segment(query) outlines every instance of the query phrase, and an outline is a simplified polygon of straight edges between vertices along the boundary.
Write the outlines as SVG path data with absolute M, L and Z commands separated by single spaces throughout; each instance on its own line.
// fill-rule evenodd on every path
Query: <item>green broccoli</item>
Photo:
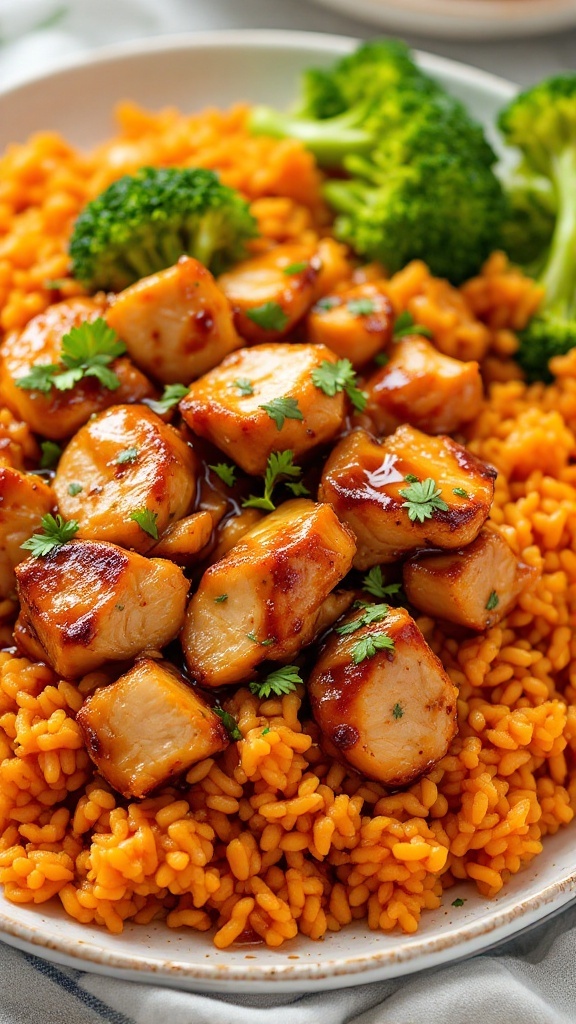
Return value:
M 541 224 L 542 210 L 531 211 L 529 223 L 529 236 L 533 241 L 535 230 L 540 232 L 541 250 L 529 252 L 532 258 L 540 261 L 542 268 L 537 278 L 546 291 L 543 303 L 537 314 L 520 335 L 520 346 L 517 358 L 529 380 L 551 380 L 548 362 L 553 356 L 565 353 L 576 345 L 576 263 L 574 259 L 576 248 L 576 74 L 565 74 L 552 77 L 518 95 L 500 114 L 499 126 L 507 143 L 519 149 L 522 157 L 517 171 L 527 187 L 541 198 L 545 194 L 541 179 L 547 180 L 551 187 L 551 195 L 547 200 L 549 213 L 554 212 L 553 230 L 549 236 L 534 224 Z
M 556 206 L 554 193 L 551 184 L 548 180 L 536 176 L 527 179 L 515 173 L 505 183 L 508 203 L 506 216 L 502 228 L 502 247 L 512 261 L 523 266 L 533 276 L 538 276 L 544 265 L 553 233 L 556 219 Z
M 414 257 L 426 260 L 432 272 L 458 283 L 478 270 L 490 251 L 498 246 L 505 205 L 502 188 L 492 169 L 497 159 L 480 126 L 474 122 L 464 107 L 418 68 L 404 44 L 386 40 L 365 44 L 324 72 L 313 71 L 304 76 L 300 106 L 286 116 L 268 108 L 255 108 L 251 122 L 251 130 L 279 136 L 291 135 L 300 139 L 326 167 L 339 173 L 325 184 L 324 195 L 336 213 L 335 234 L 364 257 L 381 261 L 393 273 Z
M 123 176 L 86 206 L 75 223 L 69 249 L 73 276 L 92 292 L 100 289 L 118 291 L 139 279 L 172 265 L 184 254 L 192 255 L 217 275 L 244 255 L 245 242 L 256 235 L 256 224 L 247 204 L 236 191 L 222 184 L 212 171 L 195 168 L 158 168 L 144 167 L 133 176 Z

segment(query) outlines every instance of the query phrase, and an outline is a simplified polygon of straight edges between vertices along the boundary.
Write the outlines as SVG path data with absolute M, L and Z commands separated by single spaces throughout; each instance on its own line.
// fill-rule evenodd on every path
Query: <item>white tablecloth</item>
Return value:
M 488 954 L 462 963 L 394 981 L 308 995 L 235 998 L 198 995 L 117 980 L 58 967 L 0 944 L 0 1024 L 159 1024 L 268 1024 L 272 1008 L 276 1024 L 465 1024 L 576 1024 L 576 907 Z M 287 28 L 334 32 L 365 37 L 382 34 L 382 29 L 332 14 L 302 0 L 53 0 L 0 0 L 0 87 L 52 67 L 68 55 L 111 42 L 182 31 L 234 28 Z M 409 43 L 483 68 L 524 84 L 576 64 L 576 31 L 537 39 L 483 43 L 445 42 L 408 36 Z

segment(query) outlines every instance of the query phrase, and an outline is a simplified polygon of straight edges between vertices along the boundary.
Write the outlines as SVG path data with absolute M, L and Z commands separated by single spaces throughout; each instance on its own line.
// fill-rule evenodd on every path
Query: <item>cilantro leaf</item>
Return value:
M 230 739 L 234 741 L 238 741 L 243 739 L 243 737 L 236 720 L 233 716 L 220 707 L 214 707 L 214 711 L 222 721 Z
M 367 316 L 375 312 L 376 308 L 374 300 L 367 297 L 362 297 L 355 299 L 350 299 L 347 303 L 347 308 L 352 316 Z
M 275 423 L 279 432 L 284 425 L 285 419 L 290 419 L 302 421 L 304 417 L 298 406 L 297 400 L 291 397 L 284 396 L 274 399 L 269 403 L 259 405 L 260 408 L 267 412 L 268 415 Z
M 75 520 L 65 521 L 59 513 L 55 516 L 48 514 L 42 517 L 41 522 L 43 533 L 34 534 L 21 545 L 22 549 L 30 551 L 35 558 L 44 556 L 73 538 L 79 529 L 79 523 Z
M 374 656 L 379 651 L 386 650 L 394 653 L 395 645 L 394 640 L 385 633 L 380 633 L 376 634 L 370 634 L 364 637 L 355 644 L 351 651 L 353 663 L 357 665 L 363 661 Z
M 249 396 L 254 394 L 254 388 L 252 382 L 246 378 L 239 378 L 234 380 L 232 386 L 238 388 L 242 396 Z
M 407 335 L 416 334 L 429 339 L 433 337 L 432 331 L 428 328 L 422 325 L 415 323 L 413 316 L 407 309 L 396 318 L 393 333 L 393 341 L 397 342 Z
M 126 347 L 113 329 L 109 327 L 103 317 L 92 321 L 86 321 L 74 327 L 62 337 L 60 364 L 39 364 L 31 366 L 29 374 L 17 380 L 16 384 L 21 388 L 49 393 L 53 386 L 60 391 L 70 390 L 85 377 L 96 377 L 101 384 L 109 390 L 116 390 L 120 385 L 120 381 L 116 374 L 109 368 L 109 364 L 115 359 L 126 352 Z
M 279 696 L 293 692 L 298 684 L 303 682 L 298 667 L 293 665 L 283 666 L 269 673 L 263 681 L 254 681 L 250 682 L 249 687 L 250 691 L 262 699 L 266 699 L 272 695 Z
M 236 481 L 236 466 L 224 463 L 220 463 L 213 465 L 209 465 L 209 469 L 213 471 L 227 486 L 232 487 Z
M 17 387 L 28 390 L 36 390 L 45 393 L 49 393 L 53 385 L 53 379 L 54 375 L 59 368 L 57 364 L 36 364 L 31 366 L 28 374 L 15 380 Z
M 326 312 L 342 304 L 340 298 L 336 296 L 325 296 L 318 301 L 313 308 L 313 312 Z
M 486 605 L 486 610 L 494 610 L 499 604 L 499 599 L 498 595 L 495 590 L 492 590 L 488 598 Z
M 469 498 L 469 494 L 468 493 L 464 488 L 460 487 L 455 487 L 457 488 L 453 488 L 453 494 L 460 497 L 465 498 Z
M 362 589 L 373 596 L 380 598 L 384 598 L 398 594 L 401 590 L 401 584 L 397 583 L 385 584 L 381 566 L 374 566 L 363 579 Z
M 356 385 L 356 374 L 349 359 L 341 359 L 334 362 L 325 360 L 310 373 L 313 385 L 331 397 L 340 391 L 344 390 L 356 410 L 361 412 L 365 409 L 367 402 L 367 396 Z
M 423 523 L 427 519 L 432 518 L 436 510 L 447 511 L 449 507 L 440 497 L 441 491 L 431 477 L 421 481 L 412 482 L 408 488 L 400 489 L 399 494 L 406 499 L 401 506 L 407 508 L 409 519 L 413 522 Z
M 76 496 L 83 491 L 83 485 L 77 482 L 71 482 L 68 487 L 68 494 L 71 496 Z
M 242 502 L 242 506 L 262 509 L 266 511 L 273 511 L 276 507 L 272 500 L 272 496 L 275 486 L 284 479 L 299 477 L 302 471 L 300 467 L 293 464 L 293 453 L 290 449 L 271 453 L 268 459 L 264 480 L 264 497 L 251 496 Z
M 397 720 L 404 716 L 404 712 L 401 704 L 397 702 L 393 707 L 392 711 L 393 717 Z
M 310 492 L 308 488 L 300 481 L 296 482 L 287 482 L 285 485 L 288 490 L 296 497 L 305 496 L 309 496 Z
M 228 595 L 227 593 L 223 593 L 213 599 L 215 603 L 223 603 L 227 601 L 228 599 Z
M 356 631 L 362 627 L 371 623 L 381 621 L 388 614 L 389 608 L 387 604 L 375 604 L 366 606 L 362 614 L 347 622 L 340 626 L 335 627 L 335 631 L 338 635 L 345 636 L 350 634 Z
M 140 508 L 132 512 L 129 518 L 137 523 L 143 531 L 150 535 L 153 539 L 158 540 L 159 536 L 156 522 L 159 514 L 146 508 Z
M 120 452 L 116 460 L 116 464 L 121 465 L 134 462 L 138 456 L 138 449 L 135 447 L 130 447 Z
M 465 899 L 458 897 L 453 901 L 451 905 L 456 908 L 459 908 L 463 906 L 466 901 Z
M 309 265 L 309 261 L 301 261 L 299 262 L 295 262 L 288 265 L 283 268 L 283 273 L 288 276 L 292 276 L 301 273 L 305 271 Z
M 189 387 L 179 383 L 173 383 L 165 386 L 163 393 L 160 399 L 156 400 L 147 398 L 143 399 L 143 403 L 147 405 L 151 410 L 160 415 L 169 411 L 177 405 L 188 393 Z
M 254 307 L 246 312 L 247 318 L 265 330 L 276 331 L 278 332 L 284 330 L 289 321 L 289 318 L 280 305 L 275 302 L 267 302 L 259 306 Z
M 40 468 L 45 469 L 53 468 L 57 464 L 62 453 L 61 447 L 53 441 L 48 440 L 41 443 L 41 450 L 42 454 L 40 464 Z

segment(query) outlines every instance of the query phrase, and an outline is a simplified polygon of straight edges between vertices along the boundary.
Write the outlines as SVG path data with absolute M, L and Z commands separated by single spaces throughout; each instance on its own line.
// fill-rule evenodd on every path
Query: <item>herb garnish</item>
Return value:
M 499 599 L 498 595 L 495 590 L 492 590 L 489 596 L 488 600 L 486 604 L 486 610 L 494 610 L 499 604 Z
M 228 599 L 228 593 L 224 593 L 214 598 L 214 602 L 217 603 L 223 603 L 227 601 Z
M 143 403 L 147 405 L 150 409 L 160 415 L 169 411 L 181 401 L 188 393 L 189 387 L 179 383 L 173 383 L 165 386 L 163 393 L 160 399 L 156 400 L 147 398 L 143 399 Z
M 320 299 L 313 308 L 313 311 L 325 312 L 341 305 L 341 300 L 336 296 L 327 296 Z
M 65 521 L 59 513 L 55 516 L 49 514 L 42 516 L 41 523 L 43 533 L 34 534 L 21 545 L 22 549 L 30 551 L 34 557 L 44 556 L 72 539 L 79 529 L 79 523 L 75 520 Z
M 67 489 L 69 496 L 75 496 L 82 492 L 83 488 L 82 484 L 78 482 L 71 482 Z
M 362 585 L 362 589 L 368 593 L 378 598 L 385 598 L 397 594 L 401 591 L 401 584 L 397 583 L 385 584 L 381 566 L 374 566 L 363 579 Z
M 299 477 L 301 473 L 301 468 L 293 464 L 293 452 L 289 450 L 274 452 L 269 456 L 264 478 L 264 497 L 251 496 L 242 502 L 242 507 L 250 507 L 262 509 L 266 511 L 273 511 L 276 507 L 272 500 L 272 494 L 276 485 L 285 478 Z
M 376 306 L 374 300 L 367 297 L 359 297 L 361 298 L 351 299 L 346 304 L 348 310 L 352 316 L 368 316 L 376 311 Z
M 58 462 L 62 454 L 62 450 L 60 446 L 52 441 L 48 440 L 42 442 L 40 447 L 42 454 L 40 464 L 40 468 L 45 469 L 53 468 Z
M 246 378 L 239 378 L 234 380 L 231 386 L 238 388 L 242 396 L 249 396 L 254 394 L 254 388 L 252 382 Z
M 374 604 L 366 606 L 362 614 L 347 622 L 340 626 L 335 627 L 334 631 L 339 635 L 345 636 L 355 632 L 362 627 L 371 623 L 381 621 L 388 613 L 390 607 L 386 604 Z
M 395 645 L 394 640 L 385 633 L 379 633 L 365 636 L 355 644 L 351 651 L 352 661 L 357 665 L 366 659 L 373 657 L 379 651 L 386 650 L 394 653 Z
M 150 535 L 153 539 L 158 540 L 159 536 L 156 522 L 159 514 L 146 508 L 142 508 L 136 510 L 131 513 L 129 518 L 137 523 L 143 531 Z
M 304 420 L 303 415 L 298 406 L 297 400 L 291 397 L 284 396 L 271 400 L 271 402 L 259 405 L 260 408 L 267 412 L 268 415 L 275 423 L 279 432 L 284 425 L 285 419 Z
M 413 522 L 423 523 L 426 519 L 432 518 L 436 510 L 447 511 L 449 507 L 441 497 L 441 491 L 432 478 L 427 478 L 423 481 L 411 482 L 409 487 L 399 490 L 400 495 L 406 499 L 402 504 L 408 511 L 409 519 Z
M 300 675 L 300 671 L 297 666 L 291 665 L 283 666 L 269 673 L 263 681 L 254 681 L 250 682 L 249 687 L 250 691 L 262 699 L 267 699 L 272 695 L 279 696 L 290 693 L 295 690 L 297 685 L 303 682 Z
M 377 366 L 382 367 L 386 366 L 390 360 L 390 356 L 384 352 L 380 352 L 374 357 L 374 361 Z
M 432 338 L 433 334 L 430 329 L 422 325 L 415 323 L 413 316 L 409 311 L 405 310 L 396 318 L 393 331 L 393 341 L 397 342 L 407 335 L 417 334 L 426 338 Z
M 283 331 L 289 321 L 289 317 L 278 303 L 274 302 L 267 302 L 259 306 L 254 307 L 246 312 L 247 318 L 265 330 L 276 331 Z
M 334 362 L 325 360 L 311 372 L 311 378 L 314 385 L 330 397 L 334 396 L 338 392 L 344 390 L 356 410 L 361 412 L 365 409 L 367 402 L 367 395 L 356 386 L 357 376 L 349 359 L 341 359 Z
M 138 449 L 135 447 L 131 447 L 121 451 L 118 456 L 116 460 L 116 464 L 121 465 L 131 463 L 135 461 L 138 456 Z
M 451 905 L 456 908 L 459 908 L 463 906 L 466 901 L 465 899 L 458 897 L 453 901 Z
M 455 487 L 457 488 L 453 488 L 453 494 L 460 497 L 465 498 L 469 498 L 469 494 L 468 493 L 464 488 L 460 487 Z
M 115 359 L 126 352 L 126 346 L 119 339 L 115 331 L 101 318 L 72 327 L 63 337 L 59 364 L 35 364 L 31 366 L 29 374 L 16 380 L 16 386 L 29 390 L 37 390 L 47 394 L 54 387 L 60 391 L 70 390 L 81 380 L 86 377 L 96 377 L 101 384 L 109 390 L 116 390 L 120 385 L 120 381 L 116 374 L 109 368 L 109 364 Z
M 397 720 L 403 717 L 404 713 L 402 705 L 397 702 L 393 707 L 392 711 L 393 717 Z
M 220 718 L 227 732 L 230 739 L 234 741 L 238 741 L 243 739 L 243 737 L 236 720 L 233 716 L 220 707 L 214 707 L 214 711 Z
M 304 272 L 307 268 L 309 264 L 309 261 L 301 261 L 299 262 L 295 262 L 288 265 L 283 268 L 283 273 L 288 276 L 292 276 Z
M 236 481 L 236 466 L 224 463 L 218 463 L 220 464 L 210 465 L 208 468 L 214 472 L 218 476 L 220 480 L 228 486 L 232 487 Z
M 296 497 L 305 496 L 309 496 L 310 492 L 308 488 L 300 481 L 296 482 L 286 482 L 285 485 L 290 492 Z

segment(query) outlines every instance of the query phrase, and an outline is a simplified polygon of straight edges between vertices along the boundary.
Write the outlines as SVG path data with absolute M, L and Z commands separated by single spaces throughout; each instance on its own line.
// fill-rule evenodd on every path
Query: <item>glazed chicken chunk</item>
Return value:
M 343 635 L 332 632 L 310 677 L 308 687 L 314 717 L 321 731 L 323 744 L 328 752 L 363 775 L 393 787 L 404 786 L 429 769 L 445 755 L 456 730 L 457 690 L 414 622 L 403 608 L 390 609 L 383 619 L 362 626 L 363 613 L 359 611 L 349 623 L 358 622 L 358 629 Z M 386 647 L 382 637 L 389 638 Z
M 289 661 L 328 624 L 341 614 L 353 598 L 347 594 L 335 596 L 330 593 L 350 569 L 354 552 L 354 544 L 349 530 L 339 522 L 331 507 L 304 499 L 295 499 L 287 502 L 246 533 L 224 558 L 207 569 L 188 607 L 181 638 L 190 672 L 202 685 L 217 686 L 245 680 L 259 663 L 265 660 Z
M 184 256 L 174 266 L 142 279 L 118 294 L 105 318 L 125 343 L 134 362 L 152 377 L 164 383 L 188 383 L 215 366 L 229 353 L 243 344 L 234 327 L 230 305 L 209 271 L 194 258 Z
M 25 655 L 47 662 L 58 674 L 66 678 L 77 678 L 109 661 L 124 661 L 147 649 L 160 649 L 177 635 L 184 619 L 188 582 L 179 567 L 164 559 L 147 558 L 109 543 L 72 540 L 44 557 L 30 558 L 16 567 L 17 585 L 21 608 L 15 631 L 16 642 Z
M 493 497 L 496 471 L 449 437 L 431 437 L 405 424 L 381 443 L 365 430 L 358 430 L 348 435 L 336 445 L 326 463 L 319 488 L 319 500 L 331 503 L 340 519 L 353 531 L 357 541 L 356 568 L 366 569 L 377 564 L 392 562 L 414 550 L 427 547 L 455 549 L 470 543 L 475 539 L 488 516 Z
M 150 550 L 156 539 L 132 517 L 135 511 L 146 510 L 156 517 L 154 525 L 160 537 L 168 527 L 188 513 L 195 498 L 197 466 L 193 452 L 175 429 L 165 423 L 145 405 L 116 405 L 90 421 L 71 439 L 60 460 L 54 482 L 54 488 L 62 516 L 80 522 L 77 537 L 109 541 L 142 552 Z
M 13 331 L 6 336 L 0 351 L 0 398 L 37 433 L 54 441 L 69 437 L 94 414 L 112 405 L 127 402 L 138 402 L 145 398 L 154 396 L 154 390 L 149 380 L 125 357 L 116 358 L 110 366 L 121 384 L 115 389 L 106 388 L 95 376 L 85 376 L 69 390 L 60 391 L 53 387 L 47 392 L 19 387 L 18 381 L 29 375 L 32 367 L 38 364 L 58 364 L 60 360 L 63 336 L 83 323 L 103 317 L 105 304 L 97 299 L 79 297 L 55 304 L 29 321 L 22 331 Z
M 335 355 L 322 345 L 298 345 L 278 343 L 241 349 L 227 357 L 218 367 L 193 384 L 179 406 L 184 419 L 195 433 L 211 441 L 249 474 L 264 474 L 269 455 L 273 452 L 290 449 L 296 460 L 314 447 L 330 440 L 337 434 L 343 422 L 345 409 L 343 391 L 330 396 L 314 385 L 311 374 L 325 361 L 336 362 Z
M 328 346 L 339 358 L 348 358 L 355 367 L 361 366 L 387 347 L 392 337 L 394 317 L 393 307 L 383 288 L 376 283 L 367 282 L 342 288 L 322 298 L 311 311 L 307 321 L 308 336 L 310 341 Z
M 400 425 L 406 422 L 428 434 L 453 433 L 464 423 L 474 419 L 482 407 L 483 389 L 478 362 L 463 362 L 442 354 L 425 338 L 418 336 L 407 336 L 392 346 L 388 363 L 368 380 L 365 389 L 368 396 L 366 415 L 370 417 L 374 430 L 378 435 L 391 433 Z
M 405 591 L 410 602 L 426 614 L 460 624 L 474 630 L 483 631 L 495 625 L 512 609 L 520 594 L 534 582 L 538 574 L 537 570 L 518 559 L 497 527 L 487 522 L 474 542 L 464 549 L 455 552 L 431 554 L 418 553 L 404 565 L 403 575 Z
M 112 684 L 98 690 L 85 701 L 77 716 L 77 720 L 83 732 L 87 749 L 99 772 L 114 788 L 126 797 L 140 798 L 175 774 L 185 771 L 196 762 L 219 753 L 228 746 L 228 737 L 221 720 L 196 691 L 167 663 L 144 657 L 129 671 Z
M 16 584 L 14 568 L 28 556 L 21 546 L 35 532 L 41 528 L 41 521 L 43 516 L 53 511 L 55 503 L 55 495 L 44 481 L 38 476 L 19 471 L 8 466 L 0 466 L 0 599 L 15 596 Z

